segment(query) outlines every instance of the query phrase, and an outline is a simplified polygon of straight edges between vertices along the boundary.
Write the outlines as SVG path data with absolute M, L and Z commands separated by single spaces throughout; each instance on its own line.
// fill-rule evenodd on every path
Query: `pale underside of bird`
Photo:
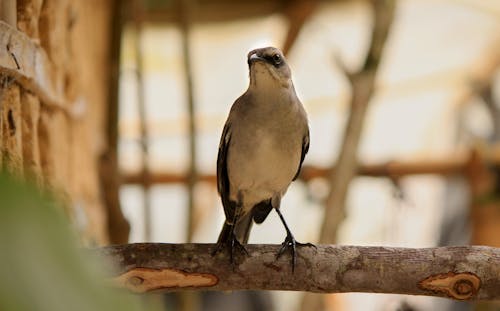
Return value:
M 248 58 L 250 81 L 247 91 L 236 100 L 232 107 L 224 127 L 220 142 L 217 163 L 217 184 L 224 208 L 226 219 L 218 240 L 219 249 L 225 245 L 229 247 L 232 262 L 234 246 L 245 250 L 242 244 L 246 245 L 253 222 L 262 223 L 273 208 L 276 210 L 288 234 L 278 254 L 279 257 L 288 247 L 292 251 L 292 268 L 295 268 L 296 252 L 296 245 L 313 245 L 296 242 L 280 211 L 281 199 L 286 192 L 291 182 L 297 178 L 303 161 L 309 147 L 309 132 L 306 112 L 297 96 L 292 82 L 290 69 L 281 51 L 273 46 L 249 51 Z

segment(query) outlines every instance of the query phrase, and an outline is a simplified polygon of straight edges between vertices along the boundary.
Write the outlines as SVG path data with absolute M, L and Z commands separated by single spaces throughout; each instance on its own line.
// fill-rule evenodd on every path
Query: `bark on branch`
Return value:
M 248 255 L 237 252 L 234 265 L 231 266 L 227 252 L 222 251 L 212 257 L 215 244 L 167 244 L 145 243 L 110 246 L 98 249 L 97 253 L 109 261 L 116 269 L 111 278 L 116 286 L 124 287 L 134 292 L 141 293 L 153 291 L 175 291 L 183 289 L 214 290 L 286 290 L 325 293 L 357 292 L 390 293 L 447 297 L 460 300 L 487 300 L 500 299 L 500 248 L 476 246 L 448 247 L 418 249 L 404 248 L 318 245 L 317 247 L 301 247 L 298 252 L 297 263 L 293 274 L 288 253 L 276 259 L 279 245 L 247 245 Z
M 54 68 L 45 51 L 24 33 L 11 26 L 4 22 L 0 21 L 0 75 L 4 75 L 12 78 L 25 89 L 30 91 L 37 95 L 46 109 L 62 111 L 67 116 L 74 117 L 73 112 L 64 106 L 65 98 L 63 93 L 64 88 L 58 87 L 53 80 L 54 72 Z

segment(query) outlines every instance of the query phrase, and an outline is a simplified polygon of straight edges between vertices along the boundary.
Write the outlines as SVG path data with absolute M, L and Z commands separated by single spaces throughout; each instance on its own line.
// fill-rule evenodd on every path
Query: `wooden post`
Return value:
M 185 78 L 187 93 L 188 130 L 189 148 L 189 160 L 187 184 L 188 196 L 187 217 L 188 221 L 186 230 L 187 234 L 187 241 L 190 242 L 194 233 L 194 225 L 195 193 L 195 188 L 197 177 L 197 172 L 196 163 L 197 159 L 196 142 L 196 116 L 194 98 L 194 93 L 192 77 L 193 75 L 191 61 L 190 57 L 191 51 L 189 39 L 190 23 L 190 16 L 193 9 L 193 3 L 189 0 L 184 0 L 179 2 L 180 24 L 182 35 L 182 44 Z
M 329 177 L 330 190 L 325 203 L 325 212 L 319 238 L 320 243 L 335 243 L 337 239 L 337 229 L 345 217 L 345 202 L 350 184 L 358 168 L 357 152 L 369 103 L 374 91 L 375 80 L 382 53 L 392 22 L 395 10 L 395 1 L 374 1 L 370 2 L 372 6 L 374 19 L 371 42 L 363 67 L 355 74 L 350 73 L 339 63 L 350 83 L 352 89 L 351 93 L 350 108 L 341 148 L 336 164 L 336 169 Z M 305 294 L 301 304 L 301 310 L 320 310 L 322 302 L 319 297 Z
M 144 79 L 143 75 L 144 71 L 143 60 L 142 36 L 143 28 L 143 16 L 144 12 L 141 0 L 133 0 L 132 5 L 135 34 L 134 44 L 137 85 L 137 105 L 139 114 L 140 126 L 140 135 L 141 157 L 142 169 L 141 173 L 142 177 L 143 197 L 144 221 L 144 241 L 151 241 L 152 235 L 152 224 L 150 192 L 149 193 L 150 183 L 149 152 L 149 133 L 148 133 L 145 97 L 144 90 Z
M 195 190 L 197 178 L 197 173 L 196 126 L 196 115 L 193 82 L 193 71 L 191 61 L 190 29 L 191 25 L 191 15 L 194 9 L 194 2 L 191 0 L 178 0 L 181 33 L 182 37 L 182 43 L 183 63 L 185 76 L 187 104 L 188 123 L 189 159 L 187 178 L 187 192 L 188 198 L 187 211 L 186 240 L 191 243 L 195 229 L 195 210 L 196 206 L 195 195 Z M 195 311 L 200 310 L 200 296 L 196 293 L 185 292 L 180 294 L 178 297 L 180 301 L 180 310 L 185 311 Z
M 130 224 L 124 216 L 121 207 L 119 195 L 120 181 L 120 175 L 118 165 L 118 127 L 119 105 L 119 87 L 121 44 L 122 40 L 122 33 L 124 21 L 124 6 L 121 0 L 113 0 L 111 10 L 115 13 L 111 20 L 110 33 L 111 41 L 107 72 L 109 76 L 109 83 L 106 112 L 106 130 L 107 146 L 105 151 L 101 154 L 99 162 L 100 181 L 101 181 L 102 195 L 107 211 L 107 227 L 111 244 L 122 244 L 128 242 L 130 230 Z

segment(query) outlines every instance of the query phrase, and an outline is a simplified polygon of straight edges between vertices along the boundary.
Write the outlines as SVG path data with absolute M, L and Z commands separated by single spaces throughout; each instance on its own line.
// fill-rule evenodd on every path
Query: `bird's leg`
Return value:
M 238 241 L 234 232 L 236 223 L 238 219 L 238 209 L 236 209 L 233 218 L 232 223 L 226 222 L 221 233 L 217 242 L 217 246 L 212 255 L 214 255 L 221 251 L 225 247 L 229 248 L 230 260 L 231 264 L 235 263 L 234 262 L 234 248 L 238 248 L 244 252 L 247 256 L 249 254 L 245 247 Z
M 234 232 L 236 224 L 238 220 L 239 213 L 241 209 L 240 205 L 239 203 L 233 217 L 233 223 L 228 240 L 228 245 L 230 248 L 230 259 L 231 263 L 233 263 L 234 253 L 234 248 L 236 247 L 243 251 L 247 256 L 249 254 L 245 247 L 239 242 Z
M 214 256 L 222 250 L 227 244 L 227 242 L 230 237 L 230 235 L 233 230 L 233 225 L 228 223 L 227 220 L 223 225 L 223 227 L 220 234 L 219 235 L 216 245 L 216 247 L 212 253 L 212 256 Z
M 247 255 L 249 255 L 249 254 L 245 247 L 239 242 L 234 233 L 234 225 L 232 228 L 232 232 L 230 236 L 229 245 L 228 245 L 230 249 L 230 262 L 233 263 L 234 263 L 234 251 L 235 247 L 239 249 L 239 250 L 243 252 Z
M 279 209 L 280 208 L 275 208 L 275 209 L 279 216 L 286 230 L 287 234 L 285 240 L 281 245 L 281 247 L 276 257 L 277 259 L 285 252 L 287 248 L 290 248 L 292 257 L 292 272 L 294 272 L 296 260 L 296 247 L 299 246 L 305 246 L 316 247 L 314 244 L 310 243 L 301 243 L 296 241 L 287 224 L 282 214 Z

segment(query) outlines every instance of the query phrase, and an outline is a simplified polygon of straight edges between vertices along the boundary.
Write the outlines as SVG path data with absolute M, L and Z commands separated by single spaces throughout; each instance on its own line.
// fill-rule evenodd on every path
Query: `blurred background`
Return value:
M 308 111 L 311 141 L 300 178 L 290 187 L 282 203 L 282 211 L 297 239 L 302 242 L 417 247 L 476 244 L 500 247 L 500 86 L 500 1 L 482 0 L 317 1 L 309 0 L 254 1 L 203 0 L 129 0 L 125 1 L 2 0 L 0 19 L 14 29 L 6 40 L 7 26 L 2 25 L 1 78 L 1 162 L 10 173 L 28 178 L 55 193 L 65 204 L 68 217 L 85 246 L 136 242 L 215 243 L 225 216 L 216 190 L 215 171 L 218 144 L 225 119 L 234 100 L 246 90 L 248 82 L 247 52 L 266 45 L 282 48 L 290 65 L 297 94 Z M 500 305 L 459 303 L 437 298 L 390 295 L 360 294 L 314 295 L 289 292 L 240 292 L 219 294 L 211 292 L 152 297 L 169 310 L 500 310 Z M 281 243 L 286 236 L 278 217 L 273 212 L 264 224 L 253 227 L 249 243 Z

